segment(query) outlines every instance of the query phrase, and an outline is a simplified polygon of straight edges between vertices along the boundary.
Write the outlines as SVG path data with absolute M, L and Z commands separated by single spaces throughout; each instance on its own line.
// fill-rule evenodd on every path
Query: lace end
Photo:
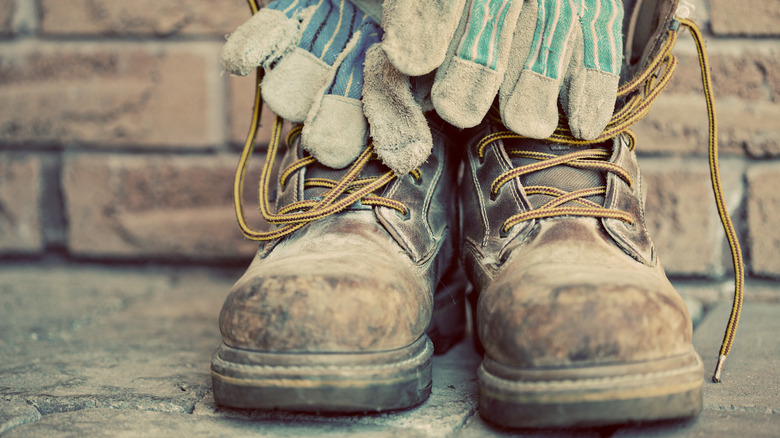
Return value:
M 716 367 L 714 373 L 712 377 L 712 382 L 716 383 L 720 383 L 721 381 L 721 374 L 725 360 L 727 356 L 723 355 L 720 355 L 718 359 Z

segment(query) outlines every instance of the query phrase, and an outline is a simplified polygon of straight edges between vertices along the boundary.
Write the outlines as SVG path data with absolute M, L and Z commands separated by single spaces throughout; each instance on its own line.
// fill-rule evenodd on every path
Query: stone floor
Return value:
M 216 320 L 224 295 L 239 273 L 234 270 L 88 266 L 27 266 L 17 263 L 5 263 L 0 274 L 0 437 L 131 436 L 287 437 L 298 436 L 511 437 L 736 436 L 780 436 L 780 375 L 776 369 L 780 353 L 780 304 L 775 300 L 745 303 L 737 339 L 728 362 L 722 384 L 705 383 L 704 413 L 692 420 L 591 429 L 544 430 L 501 430 L 484 423 L 478 414 L 475 372 L 480 360 L 470 342 L 463 342 L 446 354 L 434 358 L 434 386 L 431 398 L 419 407 L 398 413 L 349 416 L 322 416 L 269 412 L 217 409 L 210 392 L 209 357 L 220 341 Z M 706 311 L 696 329 L 694 342 L 710 374 L 727 316 L 728 306 L 720 303 Z

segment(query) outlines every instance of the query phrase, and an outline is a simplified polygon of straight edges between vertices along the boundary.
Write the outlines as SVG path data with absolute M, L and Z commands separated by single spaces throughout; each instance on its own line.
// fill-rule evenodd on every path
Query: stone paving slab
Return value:
M 15 397 L 7 395 L 0 398 L 0 434 L 21 425 L 39 420 L 42 416 L 39 411 L 25 400 L 19 397 Z
M 53 436 L 254 436 L 287 437 L 293 436 L 526 437 L 720 436 L 724 435 L 779 436 L 780 426 L 780 379 L 774 367 L 780 355 L 780 303 L 746 303 L 738 335 L 721 384 L 705 383 L 705 412 L 693 420 L 589 429 L 538 430 L 507 430 L 488 425 L 478 416 L 476 370 L 480 360 L 470 341 L 462 342 L 447 354 L 434 357 L 434 384 L 431 398 L 418 407 L 404 411 L 380 414 L 335 416 L 225 409 L 215 406 L 211 393 L 209 367 L 211 354 L 220 341 L 216 320 L 225 294 L 239 273 L 234 270 L 194 269 L 110 268 L 102 267 L 44 269 L 19 265 L 0 267 L 0 371 L 0 435 L 4 437 Z M 729 310 L 725 304 L 706 311 L 693 340 L 704 361 L 708 380 Z
M 358 429 L 361 434 L 373 437 L 387 437 L 396 436 L 392 432 L 379 426 L 361 425 L 296 422 L 292 424 L 276 424 L 270 425 L 245 419 L 195 416 L 190 414 L 106 409 L 88 409 L 86 410 L 49 415 L 34 423 L 15 428 L 2 438 L 77 437 L 115 437 L 119 436 L 143 438 L 148 437 L 152 438 L 173 436 L 190 437 L 240 438 L 247 437 L 289 437 L 308 436 L 337 437 Z M 412 438 L 421 437 L 425 435 L 412 436 Z
M 275 411 L 241 410 L 219 408 L 214 403 L 213 397 L 209 395 L 196 405 L 193 414 L 210 417 L 231 418 L 256 421 L 265 430 L 277 430 L 280 436 L 286 436 L 283 431 L 292 424 L 310 424 L 339 429 L 344 436 L 383 436 L 385 432 L 392 432 L 392 436 L 448 437 L 456 433 L 474 413 L 477 406 L 477 393 L 476 370 L 481 360 L 469 342 L 462 342 L 445 354 L 433 358 L 433 384 L 431 397 L 419 406 L 408 410 L 389 413 L 357 415 L 321 415 Z M 318 436 L 318 428 L 312 428 L 309 433 L 300 436 Z M 383 433 L 376 435 L 377 429 Z
M 716 362 L 719 348 L 730 310 L 730 305 L 723 303 L 708 312 L 707 316 L 695 332 L 694 343 L 704 362 L 705 370 L 705 381 L 704 404 L 705 409 L 766 414 L 776 414 L 778 436 L 780 436 L 780 373 L 777 368 L 780 357 L 780 305 L 764 303 L 748 303 L 744 304 L 736 336 L 722 375 L 722 382 L 718 384 L 711 383 L 710 378 Z
M 210 383 L 207 379 L 209 356 L 220 340 L 216 323 L 221 303 L 235 276 L 191 271 L 185 273 L 137 270 L 130 272 L 120 269 L 42 270 L 32 268 L 17 267 L 0 269 L 0 308 L 5 316 L 0 324 L 0 424 L 17 424 L 38 419 L 19 404 L 23 401 L 42 415 L 92 408 L 106 408 L 189 413 L 197 402 L 210 392 Z
M 237 274 L 231 272 L 221 277 L 188 270 L 179 273 L 90 269 L 78 271 L 55 269 L 43 274 L 39 269 L 0 269 L 0 309 L 13 316 L 0 324 L 0 353 L 5 359 L 0 364 L 0 398 L 0 432 L 41 419 L 46 420 L 14 428 L 14 432 L 58 436 L 57 422 L 73 422 L 74 431 L 100 423 L 109 430 L 119 417 L 140 419 L 147 415 L 159 426 L 162 418 L 168 418 L 172 429 L 197 434 L 200 429 L 187 426 L 196 415 L 209 424 L 222 424 L 226 421 L 251 422 L 273 436 L 301 435 L 305 431 L 317 436 L 330 427 L 343 434 L 383 436 L 393 431 L 409 436 L 447 436 L 457 431 L 476 409 L 476 369 L 480 360 L 469 343 L 461 343 L 448 354 L 434 357 L 434 385 L 431 397 L 419 407 L 398 413 L 331 417 L 288 413 L 218 409 L 213 402 L 209 369 L 211 354 L 220 341 L 217 318 L 223 299 Z M 114 416 L 107 416 L 105 409 L 115 409 Z M 123 411 L 147 411 L 143 414 L 130 414 Z M 163 417 L 148 411 L 172 414 Z M 132 434 L 134 430 L 116 429 Z
M 460 438 L 596 438 L 608 437 L 613 438 L 708 437 L 739 437 L 746 436 L 759 438 L 780 436 L 780 421 L 776 416 L 772 415 L 710 410 L 705 409 L 699 416 L 691 419 L 595 428 L 571 429 L 546 429 L 540 430 L 499 428 L 485 422 L 477 415 L 471 418 L 456 436 Z
M 747 437 L 756 438 L 780 436 L 780 420 L 778 416 L 740 412 L 718 411 L 705 408 L 701 415 L 693 419 L 678 421 L 662 422 L 655 424 L 626 427 L 617 430 L 612 438 L 625 438 L 634 437 L 638 438 L 685 437 Z

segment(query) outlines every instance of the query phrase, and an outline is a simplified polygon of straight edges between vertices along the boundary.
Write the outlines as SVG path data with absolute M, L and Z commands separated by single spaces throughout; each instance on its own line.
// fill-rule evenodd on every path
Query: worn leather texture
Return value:
M 463 233 L 462 250 L 465 267 L 479 295 L 476 317 L 478 335 L 488 357 L 505 365 L 521 368 L 588 366 L 660 359 L 688 353 L 691 348 L 692 325 L 684 302 L 666 278 L 645 228 L 640 174 L 635 155 L 620 137 L 599 146 L 611 151 L 610 161 L 618 164 L 632 175 L 632 186 L 610 172 L 591 170 L 593 178 L 606 186 L 606 194 L 600 198 L 604 206 L 628 212 L 634 220 L 633 225 L 614 219 L 565 216 L 524 221 L 503 233 L 500 227 L 509 216 L 532 209 L 534 203 L 525 193 L 523 180 L 529 176 L 516 178 L 502 187 L 497 196 L 490 196 L 490 185 L 499 174 L 516 165 L 517 161 L 507 154 L 504 141 L 496 141 L 487 147 L 482 158 L 477 155 L 475 145 L 484 135 L 501 128 L 487 123 L 473 133 L 474 139 L 469 145 L 461 192 Z M 566 153 L 568 146 L 523 140 L 522 147 L 554 154 Z M 559 188 L 565 178 L 550 178 L 545 185 Z
M 423 335 L 431 320 L 436 285 L 456 261 L 453 248 L 453 229 L 456 205 L 455 192 L 456 162 L 447 154 L 453 150 L 445 133 L 435 130 L 433 154 L 420 169 L 421 179 L 406 174 L 387 185 L 381 195 L 404 203 L 410 212 L 405 216 L 392 208 L 364 206 L 359 203 L 342 212 L 311 223 L 288 237 L 264 244 L 246 272 L 233 287 L 224 304 L 220 316 L 220 327 L 225 343 L 234 348 L 275 352 L 365 352 L 391 350 L 408 346 Z M 317 164 L 300 171 L 283 186 L 278 187 L 277 207 L 321 195 L 322 189 L 304 188 L 305 178 L 326 177 L 338 180 L 344 171 L 333 170 Z M 282 161 L 283 168 L 302 156 L 300 145 L 296 142 L 287 152 Z M 373 161 L 360 177 L 382 174 L 388 169 Z
M 624 65 L 621 83 L 628 82 L 641 72 L 658 53 L 667 36 L 670 24 L 678 7 L 679 0 L 634 0 L 632 6 L 626 10 L 624 17 L 625 50 Z

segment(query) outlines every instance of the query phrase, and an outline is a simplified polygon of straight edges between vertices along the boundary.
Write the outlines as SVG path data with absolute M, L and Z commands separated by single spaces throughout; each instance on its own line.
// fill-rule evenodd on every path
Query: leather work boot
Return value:
M 546 140 L 525 139 L 505 129 L 494 114 L 472 132 L 461 190 L 463 259 L 478 298 L 475 308 L 476 331 L 484 349 L 484 359 L 478 371 L 480 414 L 491 422 L 510 427 L 584 426 L 694 416 L 702 409 L 703 362 L 692 346 L 692 323 L 685 304 L 666 277 L 644 224 L 642 184 L 631 132 L 616 122 L 597 140 L 586 143 L 561 134 Z M 642 47 L 654 46 L 641 54 L 646 72 L 665 68 L 671 47 L 666 43 L 674 5 L 644 2 L 658 8 L 652 16 L 662 17 L 645 37 Z M 653 97 L 634 94 L 638 108 L 651 104 Z M 654 84 L 667 80 L 665 70 Z M 641 117 L 634 111 L 627 119 Z M 643 78 L 636 88 L 645 88 Z
M 297 132 L 288 137 L 288 148 L 280 166 L 277 206 L 280 227 L 271 232 L 272 239 L 264 242 L 245 274 L 234 285 L 223 306 L 219 320 L 223 341 L 212 359 L 213 392 L 217 404 L 231 407 L 323 412 L 383 411 L 410 407 L 423 402 L 431 392 L 432 353 L 446 350 L 461 338 L 465 324 L 465 278 L 460 281 L 453 249 L 457 161 L 447 155 L 453 149 L 444 133 L 434 129 L 434 150 L 424 165 L 409 174 L 398 178 L 366 150 L 352 167 L 340 171 L 327 168 L 303 152 Z M 321 215 L 325 208 L 339 204 L 341 209 Z M 308 214 L 316 219 L 295 222 L 297 217 Z

